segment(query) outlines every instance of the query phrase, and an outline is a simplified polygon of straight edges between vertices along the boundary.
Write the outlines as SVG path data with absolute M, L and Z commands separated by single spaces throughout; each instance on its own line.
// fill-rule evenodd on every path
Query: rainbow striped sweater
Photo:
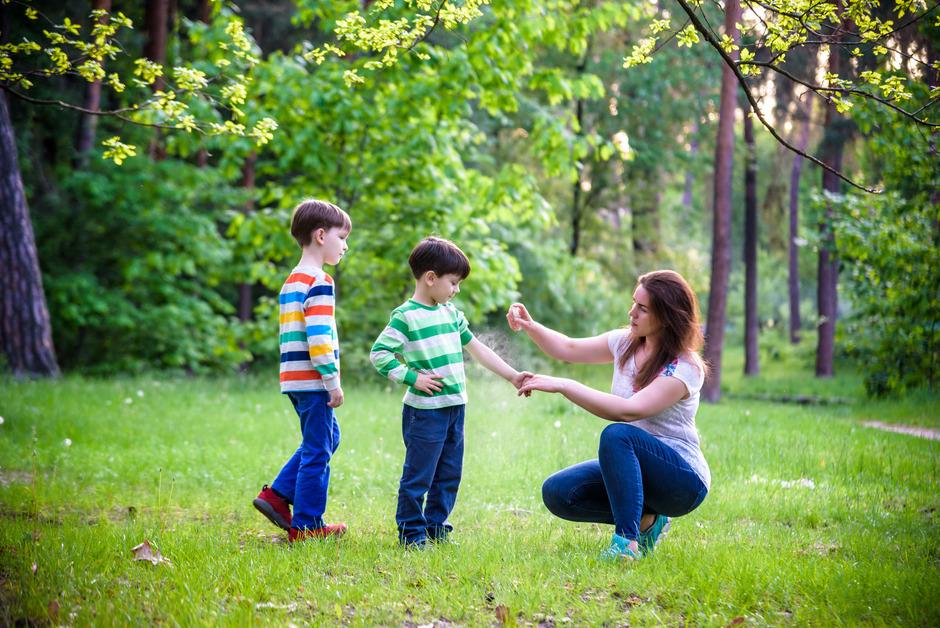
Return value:
M 279 294 L 280 324 L 280 388 L 282 393 L 333 390 L 340 387 L 339 346 L 334 314 L 335 300 L 333 279 L 320 268 L 313 266 L 298 266 L 290 273 Z

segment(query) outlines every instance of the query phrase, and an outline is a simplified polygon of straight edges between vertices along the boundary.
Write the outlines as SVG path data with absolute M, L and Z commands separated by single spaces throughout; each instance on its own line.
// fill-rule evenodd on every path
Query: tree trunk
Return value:
M 239 320 L 244 321 L 251 320 L 253 312 L 252 284 L 245 282 L 238 285 L 239 297 L 238 312 Z M 241 183 L 242 187 L 251 193 L 255 185 L 255 180 L 257 155 L 253 150 L 248 156 L 243 166 Z M 250 213 L 254 207 L 254 200 L 250 195 L 243 213 Z
M 57 376 L 59 371 L 53 344 L 50 320 L 42 285 L 42 279 L 34 237 L 18 161 L 14 132 L 5 93 L 0 93 L 0 266 L 3 270 L 0 274 L 0 344 L 14 376 L 34 375 Z
M 659 205 L 661 200 L 658 173 L 650 172 L 642 176 L 642 180 L 637 179 L 632 186 L 631 205 L 633 222 L 632 227 L 632 235 L 635 261 L 639 267 L 643 267 L 658 255 L 661 247 L 661 228 L 659 216 Z
M 170 6 L 169 0 L 147 0 L 145 11 L 145 26 L 147 33 L 147 39 L 144 49 L 144 56 L 154 62 L 165 66 L 166 60 Z M 161 139 L 161 133 L 158 128 L 150 143 L 148 153 L 152 159 L 159 161 L 165 159 L 166 152 Z M 166 83 L 163 77 L 158 77 L 152 87 L 154 91 L 165 90 Z
M 90 114 L 83 114 L 80 118 L 75 143 L 75 156 L 73 160 L 73 166 L 77 169 L 83 169 L 87 167 L 88 157 L 94 145 L 98 116 Z M 87 110 L 96 111 L 100 110 L 102 87 L 102 80 L 97 80 L 87 85 L 83 106 Z M 111 0 L 93 0 L 92 4 L 93 10 L 111 11 Z M 106 23 L 108 17 L 104 17 L 99 20 L 100 24 Z
M 734 145 L 734 120 L 736 105 L 736 79 L 730 68 L 722 64 L 719 119 L 715 155 L 713 203 L 713 236 L 710 287 L 704 356 L 710 368 L 710 375 L 703 386 L 703 399 L 714 403 L 720 399 L 721 366 L 731 254 L 730 239 Z M 725 8 L 725 21 L 724 32 L 738 45 L 740 37 L 736 24 L 740 21 L 740 0 L 727 0 Z M 737 60 L 737 52 L 732 52 L 732 57 Z
M 211 10 L 212 6 L 210 0 L 200 0 L 198 8 L 198 14 L 197 19 L 205 24 L 209 24 L 211 20 Z M 208 150 L 203 146 L 198 151 L 196 157 L 196 163 L 198 167 L 203 168 L 207 166 L 209 157 Z
M 579 169 L 577 178 L 573 185 L 572 196 L 572 214 L 571 223 L 572 227 L 571 242 L 569 247 L 569 251 L 572 257 L 576 256 L 579 249 L 581 233 L 582 206 L 581 195 L 581 178 L 583 170 Z M 576 100 L 576 118 L 578 126 L 577 133 L 580 136 L 583 131 L 583 120 L 584 112 L 582 99 Z
M 684 189 L 682 199 L 682 204 L 687 210 L 691 210 L 693 206 L 693 194 L 694 176 L 691 165 L 686 168 L 685 175 Z M 693 136 L 690 142 L 690 149 L 689 154 L 690 160 L 694 160 L 698 153 L 698 141 L 695 137 L 698 131 L 698 123 L 693 123 Z
M 819 227 L 820 233 L 817 274 L 817 297 L 818 329 L 816 359 L 816 377 L 831 377 L 834 373 L 834 342 L 838 300 L 837 290 L 838 280 L 838 264 L 832 227 L 833 209 L 831 202 L 827 201 Z M 821 158 L 823 162 L 841 172 L 844 146 L 848 138 L 848 121 L 838 113 L 833 103 L 827 103 L 825 113 L 825 126 Z M 830 45 L 828 71 L 839 74 L 841 70 L 841 50 L 838 33 Z M 836 194 L 841 192 L 841 180 L 827 169 L 822 172 L 822 185 L 824 192 Z
M 759 374 L 759 352 L 758 341 L 759 329 L 758 306 L 758 264 L 757 260 L 758 232 L 757 184 L 756 180 L 757 168 L 757 159 L 750 106 L 744 106 L 743 133 L 747 152 L 744 181 L 745 193 L 745 221 L 743 255 L 745 270 L 745 294 L 744 299 L 745 321 L 744 331 L 745 347 L 745 358 L 744 373 L 748 376 L 755 376 Z
M 795 154 L 793 160 L 790 181 L 789 206 L 788 282 L 790 323 L 789 329 L 791 344 L 799 344 L 801 337 L 800 291 L 798 234 L 799 228 L 799 193 L 803 162 L 803 157 L 799 154 Z M 796 143 L 799 150 L 805 152 L 808 146 L 810 133 L 810 123 L 812 112 L 812 100 L 808 100 L 806 107 L 797 105 L 798 121 L 800 127 L 799 136 Z

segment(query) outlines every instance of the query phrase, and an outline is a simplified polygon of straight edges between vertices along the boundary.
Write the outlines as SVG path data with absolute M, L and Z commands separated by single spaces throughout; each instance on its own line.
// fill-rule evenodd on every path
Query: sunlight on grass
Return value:
M 596 556 L 609 540 L 610 528 L 564 522 L 549 516 L 540 499 L 541 480 L 564 466 L 594 456 L 602 422 L 549 395 L 518 400 L 508 385 L 473 375 L 467 419 L 465 472 L 453 518 L 455 543 L 420 552 L 403 552 L 396 543 L 394 507 L 403 451 L 400 434 L 400 391 L 364 385 L 351 387 L 339 415 L 344 438 L 334 460 L 328 518 L 351 526 L 345 539 L 288 548 L 281 534 L 251 508 L 251 500 L 297 444 L 298 430 L 292 408 L 266 378 L 89 380 L 69 377 L 57 383 L 0 381 L 0 514 L 0 561 L 3 623 L 52 621 L 60 624 L 219 623 L 400 625 L 441 621 L 473 625 L 498 623 L 496 607 L 506 606 L 509 620 L 521 624 L 727 624 L 739 617 L 756 624 L 889 623 L 931 625 L 940 621 L 934 594 L 940 586 L 940 538 L 936 520 L 940 499 L 940 443 L 861 427 L 875 407 L 884 421 L 898 409 L 907 415 L 932 416 L 930 400 L 807 406 L 734 398 L 699 411 L 703 448 L 713 470 L 713 491 L 699 510 L 677 521 L 653 558 L 629 565 L 600 563 Z M 149 538 L 172 563 L 172 567 L 132 561 L 130 548 Z M 609 374 L 587 370 L 584 375 L 601 386 Z M 747 385 L 730 377 L 730 390 Z

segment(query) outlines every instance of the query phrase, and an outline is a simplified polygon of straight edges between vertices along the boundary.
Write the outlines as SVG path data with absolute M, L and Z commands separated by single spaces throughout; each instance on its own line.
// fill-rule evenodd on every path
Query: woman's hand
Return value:
M 527 330 L 532 327 L 535 323 L 524 305 L 520 303 L 513 303 L 507 312 L 507 321 L 512 331 L 516 332 L 522 330 Z
M 522 395 L 529 396 L 532 391 L 539 391 L 553 393 L 563 392 L 566 386 L 571 381 L 567 379 L 537 374 L 526 379 L 518 389 L 518 395 Z

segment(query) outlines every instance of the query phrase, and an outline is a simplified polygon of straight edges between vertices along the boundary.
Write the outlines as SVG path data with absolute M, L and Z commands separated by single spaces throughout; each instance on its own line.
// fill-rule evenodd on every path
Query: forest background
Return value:
M 940 355 L 940 161 L 937 156 L 940 55 L 940 5 L 921 1 L 813 0 L 508 1 L 117 0 L 15 1 L 0 5 L 0 624 L 539 625 L 937 625 L 940 564 L 937 372 Z M 399 395 L 368 364 L 368 348 L 413 284 L 405 261 L 413 244 L 431 232 L 453 239 L 469 254 L 474 268 L 457 299 L 475 331 L 518 367 L 573 375 L 600 389 L 609 384 L 609 365 L 582 368 L 550 363 L 508 331 L 503 315 L 509 303 L 521 299 L 539 321 L 576 336 L 623 326 L 637 274 L 672 267 L 687 277 L 701 297 L 710 379 L 696 421 L 715 482 L 704 505 L 677 521 L 650 561 L 604 565 L 592 558 L 608 541 L 609 527 L 561 522 L 545 510 L 538 487 L 557 469 L 594 456 L 603 423 L 554 395 L 516 399 L 511 386 L 485 378 L 472 366 L 465 474 L 454 520 L 458 542 L 416 554 L 397 547 L 392 508 L 400 470 Z M 307 196 L 332 200 L 353 216 L 349 253 L 335 269 L 344 371 L 343 446 L 332 465 L 329 516 L 351 526 L 342 543 L 288 545 L 249 504 L 296 442 L 296 417 L 277 387 L 277 291 L 299 253 L 288 232 L 291 208 Z
M 377 3 L 268 0 L 231 3 L 159 0 L 127 4 L 96 0 L 93 15 L 87 2 L 63 2 L 37 9 L 17 2 L 3 4 L 4 80 L 8 109 L 0 119 L 4 137 L 14 140 L 16 161 L 7 153 L 4 174 L 22 174 L 23 200 L 4 199 L 4 253 L 10 261 L 34 243 L 12 216 L 19 202 L 31 221 L 42 281 L 39 292 L 3 291 L 3 352 L 13 373 L 123 374 L 157 369 L 197 373 L 276 370 L 276 292 L 298 252 L 287 231 L 291 207 L 308 196 L 332 200 L 352 214 L 351 252 L 335 271 L 346 374 L 368 375 L 367 351 L 392 307 L 409 295 L 408 251 L 418 239 L 433 232 L 459 242 L 474 264 L 458 303 L 478 329 L 501 327 L 506 305 L 522 299 L 543 323 L 575 335 L 598 333 L 624 323 L 634 279 L 647 270 L 672 267 L 687 277 L 702 299 L 713 374 L 706 398 L 719 399 L 722 346 L 745 343 L 748 374 L 792 344 L 816 342 L 816 375 L 830 376 L 836 359 L 858 362 L 872 396 L 936 387 L 940 333 L 937 123 L 938 36 L 936 4 L 871 5 L 877 29 L 861 46 L 837 42 L 838 28 L 820 45 L 798 45 L 778 60 L 757 36 L 764 9 L 785 12 L 786 4 L 749 5 L 738 23 L 730 5 L 693 5 L 707 25 L 726 23 L 724 49 L 737 59 L 738 43 L 759 54 L 746 83 L 779 139 L 762 130 L 718 50 L 702 43 L 681 11 L 651 2 L 606 2 Z M 426 4 L 435 22 L 396 47 L 369 43 L 351 10 L 400 28 Z M 121 23 L 120 45 L 90 68 L 88 49 L 65 63 L 52 50 L 67 50 L 102 23 Z M 821 159 L 845 179 L 881 193 L 858 190 L 782 146 L 782 141 Z M 811 86 L 836 85 L 851 73 L 860 87 L 840 94 Z M 784 70 L 758 72 L 762 59 Z M 186 118 L 176 104 L 186 101 L 195 117 Z

